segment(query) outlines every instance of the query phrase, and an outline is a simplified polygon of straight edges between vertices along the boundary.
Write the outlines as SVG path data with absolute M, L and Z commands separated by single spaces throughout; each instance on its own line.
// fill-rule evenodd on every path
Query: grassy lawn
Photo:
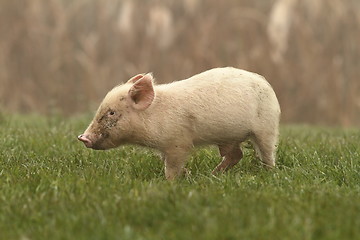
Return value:
M 191 175 L 170 183 L 165 180 L 163 166 L 156 153 L 152 150 L 130 146 L 108 151 L 95 151 L 86 149 L 75 137 L 83 131 L 92 117 L 86 116 L 66 120 L 59 118 L 48 118 L 33 116 L 2 116 L 0 122 L 0 239 L 164 239 L 335 239 L 360 239 L 360 129 L 342 129 L 302 126 L 286 126 L 282 128 L 276 169 L 270 171 L 262 168 L 251 149 L 245 144 L 245 157 L 235 168 L 222 175 L 212 176 L 211 171 L 220 160 L 216 148 L 204 148 L 195 150 L 187 166 Z

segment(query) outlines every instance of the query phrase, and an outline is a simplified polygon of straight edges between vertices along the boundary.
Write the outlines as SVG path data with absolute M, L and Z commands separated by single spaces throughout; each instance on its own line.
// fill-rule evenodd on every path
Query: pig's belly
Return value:
M 193 112 L 194 115 L 192 123 L 193 139 L 194 144 L 219 144 L 233 142 L 240 142 L 245 140 L 252 133 L 254 124 L 258 121 L 256 115 L 255 108 L 249 106 L 239 102 L 233 104 L 237 107 L 229 107 L 229 104 L 221 104 L 220 106 L 216 106 L 216 110 L 214 111 L 210 108 L 205 111 L 198 111 L 197 114 Z
M 248 125 L 244 123 L 230 122 L 221 124 L 217 124 L 213 123 L 212 125 L 204 124 L 198 124 L 194 127 L 193 142 L 195 145 L 210 144 L 221 144 L 237 142 L 241 142 L 245 140 L 249 137 L 252 131 Z

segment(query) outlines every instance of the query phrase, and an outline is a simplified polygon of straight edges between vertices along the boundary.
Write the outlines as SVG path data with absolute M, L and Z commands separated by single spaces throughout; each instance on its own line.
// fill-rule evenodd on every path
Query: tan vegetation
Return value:
M 360 125 L 360 11 L 360 2 L 356 0 L 230 0 L 223 1 L 211 0 L 122 0 L 18 0 L 14 1 L 0 0 L 0 93 L 1 107 L 11 111 L 51 113 L 58 112 L 69 114 L 94 109 L 106 92 L 115 85 L 138 73 L 152 71 L 159 82 L 167 82 L 188 77 L 204 70 L 220 66 L 233 66 L 257 72 L 265 76 L 274 87 L 282 104 L 282 121 L 351 125 Z

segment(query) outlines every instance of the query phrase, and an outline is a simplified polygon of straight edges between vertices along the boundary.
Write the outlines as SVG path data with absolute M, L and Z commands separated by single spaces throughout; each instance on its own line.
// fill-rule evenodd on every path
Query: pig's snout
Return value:
M 78 140 L 83 142 L 87 148 L 91 148 L 93 144 L 92 143 L 92 142 L 89 138 L 89 137 L 83 134 L 82 134 L 78 136 Z

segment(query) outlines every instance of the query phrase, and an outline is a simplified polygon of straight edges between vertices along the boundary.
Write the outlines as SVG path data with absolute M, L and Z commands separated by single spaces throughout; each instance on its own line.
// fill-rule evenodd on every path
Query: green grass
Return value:
M 263 169 L 250 148 L 245 148 L 245 157 L 235 168 L 222 175 L 212 176 L 211 171 L 220 160 L 216 148 L 202 148 L 195 151 L 187 165 L 190 175 L 171 183 L 165 181 L 162 164 L 155 152 L 148 149 L 129 146 L 109 151 L 97 151 L 89 150 L 76 140 L 76 136 L 83 131 L 90 120 L 90 116 L 67 119 L 26 116 L 10 116 L 0 115 L 0 239 L 177 239 L 360 239 L 360 131 L 356 129 L 340 129 L 304 126 L 287 126 L 282 128 L 276 169 L 270 171 Z

